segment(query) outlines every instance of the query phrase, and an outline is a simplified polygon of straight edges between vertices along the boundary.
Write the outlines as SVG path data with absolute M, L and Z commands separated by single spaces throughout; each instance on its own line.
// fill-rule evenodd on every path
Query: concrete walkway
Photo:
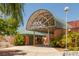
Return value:
M 0 50 L 0 54 L 4 53 L 2 54 L 4 55 L 8 54 L 6 55 L 16 56 L 20 56 L 18 55 L 23 56 L 62 56 L 63 54 L 63 52 L 61 52 L 54 48 L 47 47 L 43 47 L 29 46 L 13 46 L 15 47 L 5 48 L 1 48 Z M 3 51 L 3 52 L 2 53 L 2 51 Z M 9 54 L 9 52 L 10 52 L 10 53 Z

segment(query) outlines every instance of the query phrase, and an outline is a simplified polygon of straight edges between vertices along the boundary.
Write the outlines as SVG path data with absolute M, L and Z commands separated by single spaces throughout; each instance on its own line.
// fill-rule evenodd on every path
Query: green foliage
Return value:
M 19 22 L 15 19 L 14 18 L 10 18 L 6 20 L 6 21 L 8 25 L 8 27 L 6 29 L 7 33 L 10 35 L 16 34 L 18 32 L 16 31 L 19 26 Z
M 0 33 L 1 35 L 4 30 L 5 32 L 4 28 L 6 27 L 5 21 L 2 19 L 0 19 Z M 4 26 L 4 27 L 3 28 L 3 26 Z
M 78 44 L 79 42 L 79 33 L 75 32 L 69 32 L 67 35 L 67 43 L 68 47 L 72 46 L 70 47 L 75 46 L 79 46 Z M 64 34 L 63 38 L 58 42 L 61 42 L 60 45 L 61 43 L 60 47 L 63 45 L 64 45 L 65 48 L 66 42 L 66 36 Z M 63 41 L 65 43 L 62 44 Z M 75 40 L 74 41 L 74 42 L 71 41 Z
M 69 47 L 67 48 L 71 51 L 79 51 L 79 47 Z
M 15 43 L 13 44 L 18 45 L 24 45 L 24 39 L 23 35 L 17 34 L 16 37 Z
M 78 50 L 79 50 L 79 33 L 75 32 L 69 32 L 67 35 L 67 41 L 68 49 L 71 50 L 75 50 L 73 51 Z M 66 35 L 64 34 L 65 35 L 61 35 L 61 37 L 55 38 L 51 40 L 53 41 L 50 41 L 50 46 L 56 47 L 60 47 L 65 48 L 66 44 Z M 74 43 L 73 41 L 74 39 Z
M 59 45 L 58 45 L 60 40 L 62 39 L 62 36 L 58 37 L 57 37 L 51 40 L 50 42 L 50 46 L 55 47 L 59 47 Z
M 5 19 L 0 19 L 0 34 L 1 34 L 13 35 L 17 33 L 17 31 L 16 31 L 19 26 L 19 22 L 15 19 L 11 17 L 11 18 L 6 19 L 4 20 Z M 2 33 L 2 32 L 3 32 L 4 33 Z
M 0 11 L 6 16 L 11 16 L 17 20 L 21 22 L 23 22 L 23 16 L 24 4 L 18 3 L 3 3 L 1 4 L 0 5 Z

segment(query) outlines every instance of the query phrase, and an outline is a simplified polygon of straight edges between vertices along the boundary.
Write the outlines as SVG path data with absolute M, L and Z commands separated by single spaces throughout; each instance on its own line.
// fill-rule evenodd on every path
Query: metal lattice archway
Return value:
M 36 11 L 30 16 L 30 17 L 27 23 L 26 29 L 29 30 L 34 31 L 34 40 L 35 38 L 35 31 L 42 32 L 47 32 L 48 34 L 48 41 L 50 39 L 49 36 L 50 32 L 52 32 L 52 30 L 50 29 L 57 28 L 62 28 L 64 26 L 64 22 L 60 21 L 54 17 L 51 13 L 52 12 L 47 11 L 49 10 L 44 9 L 40 9 Z
M 40 10 L 35 11 L 30 17 L 27 23 L 27 27 L 25 27 L 29 30 L 43 32 L 47 32 L 45 29 L 51 28 L 55 26 L 55 22 L 54 17 L 48 10 L 42 9 L 38 9 Z M 40 29 L 40 30 L 39 31 L 39 29 Z
M 43 32 L 48 32 L 48 42 L 49 40 L 49 33 L 51 28 L 54 27 L 55 27 L 56 24 L 54 23 L 56 23 L 53 15 L 47 10 L 43 9 L 38 9 L 40 10 L 35 11 L 30 17 L 27 23 L 27 27 L 25 27 L 29 30 L 30 30 L 34 31 L 34 40 L 35 38 L 35 31 Z

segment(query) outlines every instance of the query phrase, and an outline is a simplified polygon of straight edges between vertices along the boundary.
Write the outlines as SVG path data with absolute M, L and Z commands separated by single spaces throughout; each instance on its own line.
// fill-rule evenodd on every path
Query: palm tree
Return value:
M 23 10 L 24 4 L 18 3 L 1 3 L 0 6 L 0 10 L 4 15 L 13 17 L 14 18 L 18 21 L 22 23 L 23 25 Z

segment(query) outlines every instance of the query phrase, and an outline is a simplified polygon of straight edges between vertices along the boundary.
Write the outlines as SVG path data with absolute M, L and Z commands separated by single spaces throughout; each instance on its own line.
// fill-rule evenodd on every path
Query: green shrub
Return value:
M 54 40 L 50 42 L 50 46 L 55 47 L 56 47 L 56 41 Z
M 23 35 L 17 34 L 16 36 L 15 45 L 24 45 L 24 39 Z
M 55 38 L 50 41 L 50 46 L 55 47 L 59 47 L 59 42 L 60 44 L 59 40 L 63 37 L 61 36 L 56 38 Z
M 67 36 L 67 45 L 68 45 L 68 47 L 72 47 L 75 46 L 76 47 L 76 46 L 79 46 L 78 43 L 79 43 L 79 33 L 76 32 L 69 32 Z M 62 47 L 62 45 L 64 45 L 63 47 L 65 47 L 66 44 L 66 36 L 65 35 L 62 38 L 59 42 L 64 42 L 63 44 L 62 43 L 60 43 L 60 47 Z M 73 40 L 75 41 L 73 42 Z M 74 44 L 73 44 L 74 43 Z
M 69 47 L 67 48 L 71 51 L 79 51 L 79 47 Z
M 75 32 L 68 32 L 67 37 L 67 41 L 68 49 L 71 50 L 79 50 L 79 33 Z M 66 35 L 64 34 L 65 35 L 61 35 L 60 37 L 52 39 L 50 42 L 50 46 L 54 47 L 58 47 L 65 48 L 66 44 Z M 73 43 L 73 38 L 75 41 Z M 74 47 L 75 47 L 75 48 L 74 49 Z

